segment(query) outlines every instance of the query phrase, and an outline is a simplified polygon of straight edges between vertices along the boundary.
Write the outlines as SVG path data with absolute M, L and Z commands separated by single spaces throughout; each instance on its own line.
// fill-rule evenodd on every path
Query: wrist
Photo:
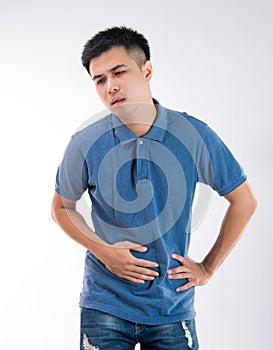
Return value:
M 204 273 L 210 278 L 213 276 L 214 272 L 209 266 L 207 262 L 204 259 L 200 264 L 200 266 Z
M 104 260 L 107 255 L 107 252 L 111 246 L 105 242 L 100 242 L 94 241 L 96 242 L 93 242 L 91 246 L 90 246 L 88 250 L 99 260 L 104 263 Z

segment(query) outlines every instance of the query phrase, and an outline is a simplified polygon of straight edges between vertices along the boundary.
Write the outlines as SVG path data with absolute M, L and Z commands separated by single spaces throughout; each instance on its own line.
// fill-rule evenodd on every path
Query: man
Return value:
M 97 93 L 109 111 L 105 117 L 75 133 L 68 145 L 62 162 L 58 170 L 52 208 L 53 218 L 70 237 L 87 248 L 83 288 L 80 299 L 81 313 L 81 349 L 133 349 L 138 342 L 142 349 L 199 349 L 195 325 L 194 294 L 195 286 L 202 286 L 208 282 L 234 247 L 255 210 L 256 202 L 242 168 L 222 141 L 205 123 L 191 116 L 162 107 L 152 96 L 150 85 L 152 74 L 149 45 L 144 36 L 127 27 L 114 27 L 98 33 L 85 44 L 81 60 L 95 84 Z M 195 187 L 198 182 L 209 185 L 230 203 L 223 221 L 217 240 L 203 261 L 199 263 L 187 256 L 190 240 L 190 219 Z M 76 208 L 76 204 L 86 190 L 89 194 L 92 202 L 92 219 L 95 231 L 90 228 Z

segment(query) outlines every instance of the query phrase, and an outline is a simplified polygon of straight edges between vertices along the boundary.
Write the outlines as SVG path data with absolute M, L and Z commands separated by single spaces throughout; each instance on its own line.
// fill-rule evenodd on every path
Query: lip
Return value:
M 125 103 L 126 99 L 125 101 L 125 98 L 121 97 L 118 97 L 114 98 L 111 102 L 111 106 L 118 106 L 124 103 Z

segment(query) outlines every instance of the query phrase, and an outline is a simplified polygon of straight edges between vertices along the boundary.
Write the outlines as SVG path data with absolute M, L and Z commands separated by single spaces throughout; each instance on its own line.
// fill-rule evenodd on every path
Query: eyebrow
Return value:
M 123 68 L 128 68 L 128 66 L 124 64 L 119 64 L 115 66 L 109 70 L 109 74 L 110 73 L 116 70 L 116 69 Z M 97 74 L 99 75 L 95 75 L 93 78 L 92 76 L 92 80 L 95 80 L 100 78 L 104 75 L 102 74 Z

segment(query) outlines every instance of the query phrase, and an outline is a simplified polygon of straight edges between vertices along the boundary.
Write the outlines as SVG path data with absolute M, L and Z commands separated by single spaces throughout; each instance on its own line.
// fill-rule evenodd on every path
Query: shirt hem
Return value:
M 169 324 L 195 319 L 196 313 L 194 310 L 174 315 L 170 315 L 155 317 L 151 315 L 150 317 L 141 317 L 134 315 L 130 315 L 120 311 L 120 310 L 117 311 L 109 306 L 96 303 L 91 303 L 81 302 L 80 307 L 92 309 L 113 315 L 114 316 L 130 322 L 146 325 L 160 325 Z

